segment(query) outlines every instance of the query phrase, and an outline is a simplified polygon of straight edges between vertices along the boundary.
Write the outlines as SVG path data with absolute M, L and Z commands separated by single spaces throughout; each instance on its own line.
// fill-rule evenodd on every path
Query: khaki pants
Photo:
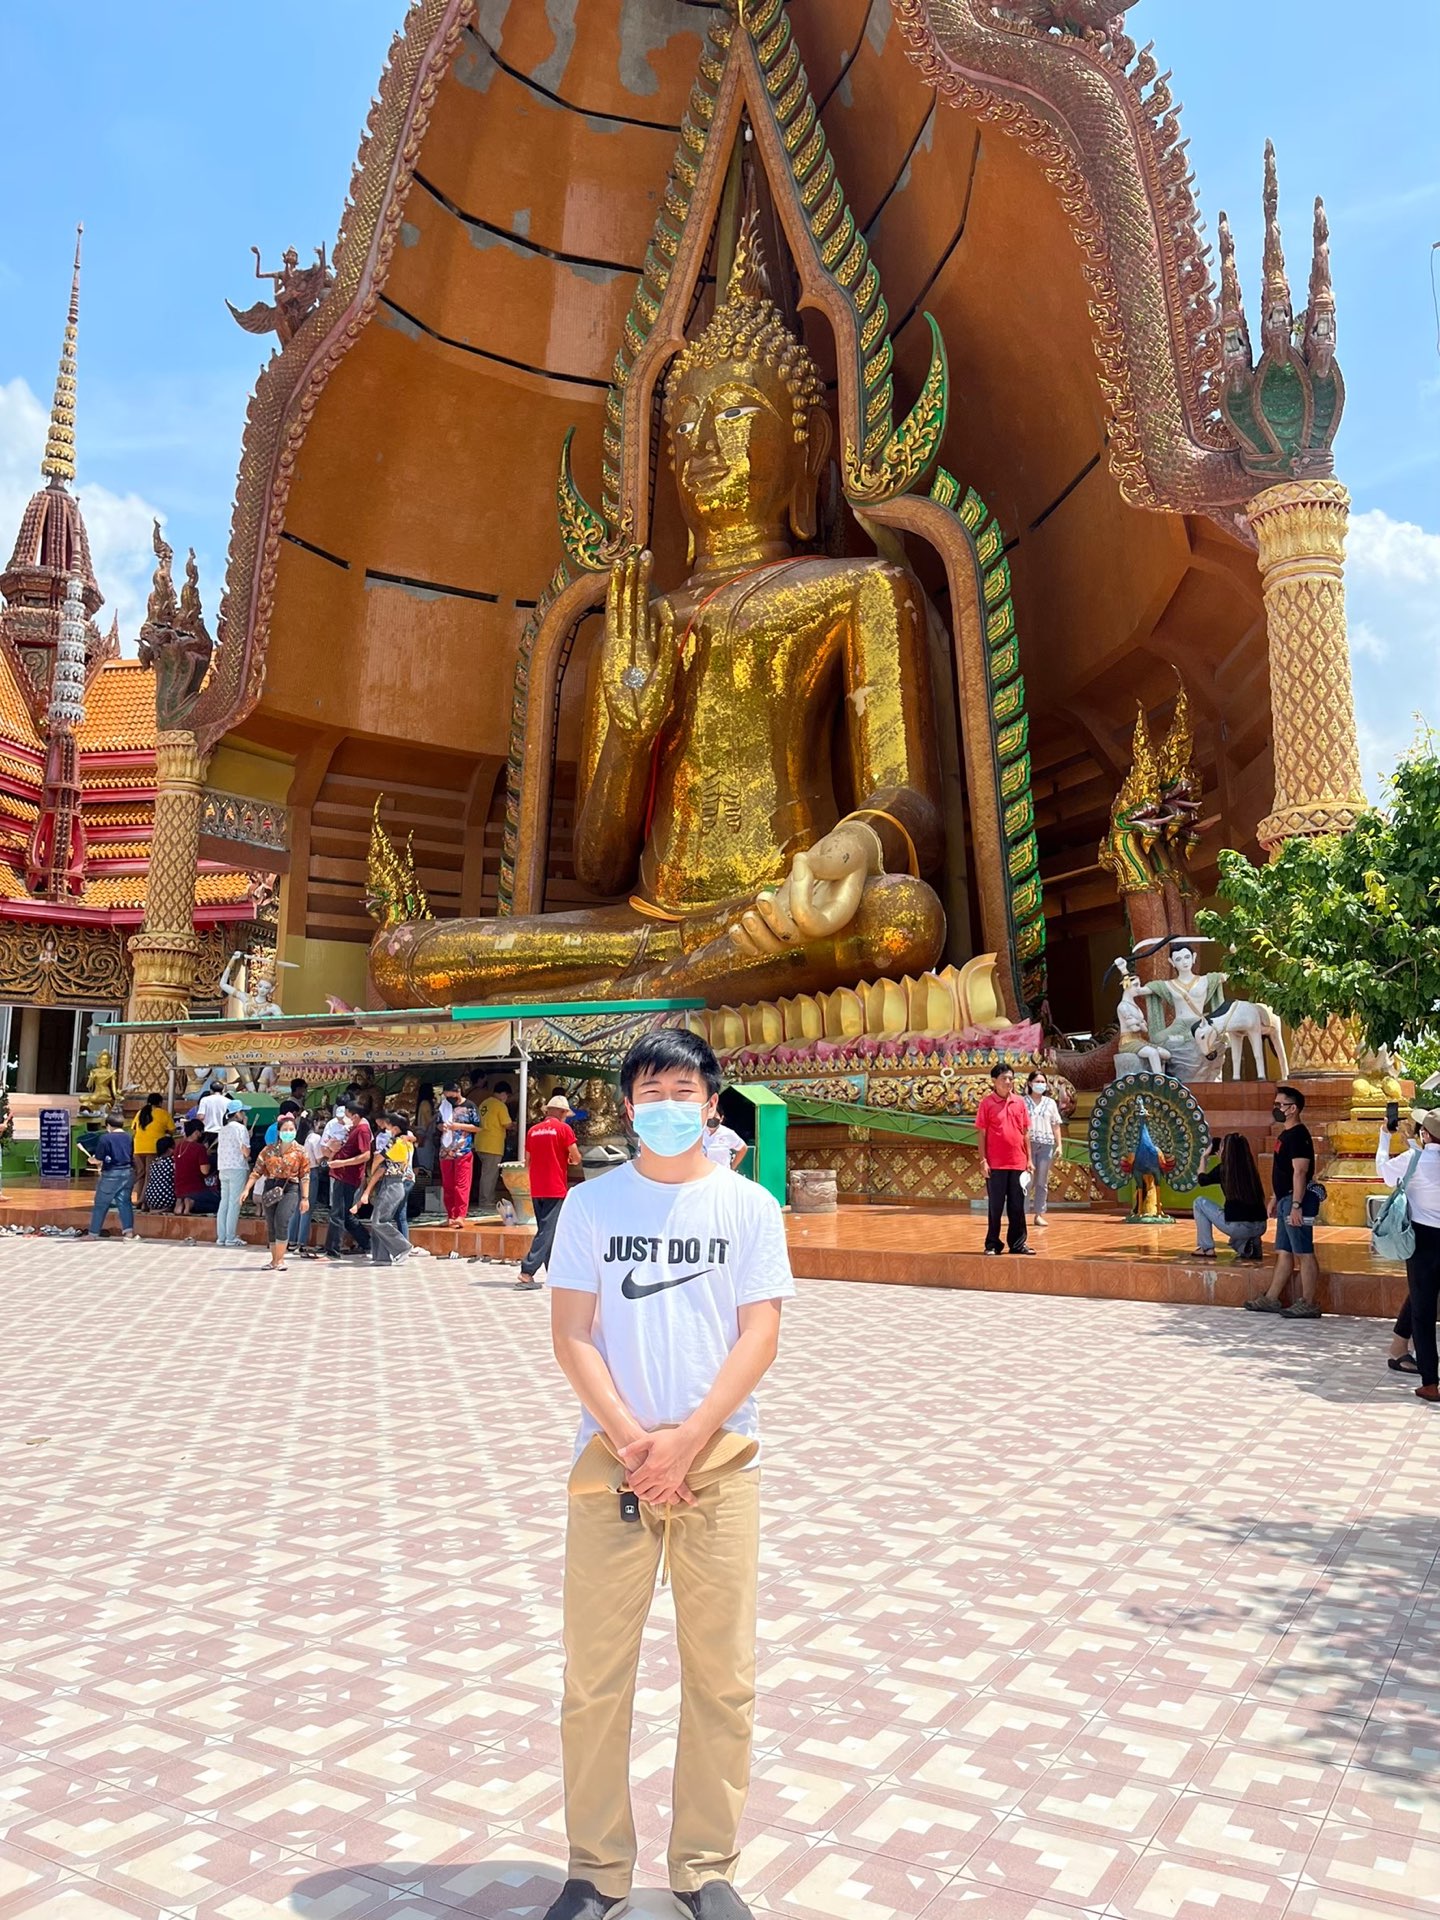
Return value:
M 603 1441 L 595 1439 L 571 1477 L 564 1585 L 565 1686 L 562 1713 L 562 1745 L 570 1877 L 588 1880 L 609 1900 L 630 1893 L 637 1848 L 629 1790 L 629 1760 L 634 1695 L 642 1637 L 664 1544 L 665 1510 L 643 1506 L 639 1523 L 621 1520 L 618 1493 L 621 1471 Z M 692 1892 L 710 1880 L 733 1878 L 738 1854 L 738 1831 L 749 1785 L 754 1704 L 759 1499 L 758 1472 L 732 1471 L 697 1490 L 695 1506 L 671 1508 L 668 1549 L 681 1669 L 681 1704 L 668 1861 L 671 1889 Z

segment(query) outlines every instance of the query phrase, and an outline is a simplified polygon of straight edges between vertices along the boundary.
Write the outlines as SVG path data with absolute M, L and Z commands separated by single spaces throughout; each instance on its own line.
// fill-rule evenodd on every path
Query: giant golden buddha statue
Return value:
M 674 358 L 664 392 L 675 484 L 694 555 L 689 576 L 668 593 L 653 593 L 651 553 L 630 551 L 611 570 L 600 655 L 588 696 L 574 852 L 576 876 L 602 895 L 632 891 L 626 903 L 494 919 L 410 920 L 382 928 L 372 947 L 372 976 L 389 1005 L 416 1006 L 570 994 L 697 996 L 720 1005 L 920 973 L 941 956 L 945 912 L 927 880 L 944 854 L 922 593 L 908 569 L 877 558 L 836 559 L 809 552 L 832 435 L 818 369 L 768 293 L 753 215 L 743 225 L 725 295 L 705 329 Z M 837 804 L 833 745 L 842 708 L 849 810 Z

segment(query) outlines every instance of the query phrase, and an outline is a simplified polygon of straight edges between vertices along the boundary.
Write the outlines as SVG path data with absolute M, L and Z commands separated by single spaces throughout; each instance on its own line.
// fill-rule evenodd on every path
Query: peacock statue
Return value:
M 1110 1083 L 1098 1097 L 1090 1121 L 1088 1143 L 1096 1176 L 1117 1192 L 1133 1183 L 1133 1199 L 1128 1221 L 1152 1226 L 1172 1223 L 1160 1206 L 1160 1177 L 1177 1187 L 1193 1186 L 1198 1179 L 1210 1133 L 1204 1110 L 1183 1083 L 1152 1073 L 1138 1073 Z

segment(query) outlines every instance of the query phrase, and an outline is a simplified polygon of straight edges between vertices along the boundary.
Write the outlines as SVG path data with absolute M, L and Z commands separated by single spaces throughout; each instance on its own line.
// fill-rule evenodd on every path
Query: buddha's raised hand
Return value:
M 844 820 L 807 852 L 796 852 L 789 875 L 777 890 L 762 893 L 729 929 L 731 939 L 740 952 L 752 955 L 772 954 L 843 930 L 858 912 L 867 877 L 883 872 L 883 847 L 874 829 L 860 821 Z
M 673 610 L 665 599 L 651 605 L 650 590 L 653 555 L 647 550 L 628 554 L 611 569 L 600 670 L 604 696 L 613 729 L 639 744 L 650 744 L 658 734 L 668 712 L 675 677 L 676 651 Z

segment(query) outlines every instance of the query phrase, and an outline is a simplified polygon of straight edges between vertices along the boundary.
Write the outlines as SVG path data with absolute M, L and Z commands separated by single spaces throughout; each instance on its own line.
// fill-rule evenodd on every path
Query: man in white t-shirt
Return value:
M 213 1082 L 199 1102 L 198 1113 L 203 1130 L 218 1135 L 225 1124 L 229 1107 L 232 1103 L 230 1094 L 218 1083 Z
M 697 1920 L 747 1920 L 748 1911 L 732 1886 L 749 1777 L 754 1705 L 758 1528 L 758 1415 L 753 1394 L 777 1352 L 782 1301 L 794 1293 L 781 1211 L 769 1192 L 706 1157 L 704 1134 L 722 1084 L 714 1053 L 700 1035 L 664 1028 L 637 1042 L 620 1070 L 626 1113 L 640 1143 L 637 1159 L 572 1190 L 560 1215 L 548 1268 L 555 1353 L 583 1408 L 569 1491 L 564 1592 L 565 1688 L 561 1728 L 569 1859 L 568 1880 L 545 1920 L 604 1920 L 628 1899 L 637 1853 L 629 1790 L 629 1736 L 639 1651 L 658 1567 L 672 1579 L 681 1652 L 682 1698 L 668 1858 L 670 1889 Z
M 722 1122 L 717 1111 L 707 1121 L 703 1144 L 705 1156 L 717 1164 L 737 1171 L 748 1149 L 747 1144 L 739 1134 Z

